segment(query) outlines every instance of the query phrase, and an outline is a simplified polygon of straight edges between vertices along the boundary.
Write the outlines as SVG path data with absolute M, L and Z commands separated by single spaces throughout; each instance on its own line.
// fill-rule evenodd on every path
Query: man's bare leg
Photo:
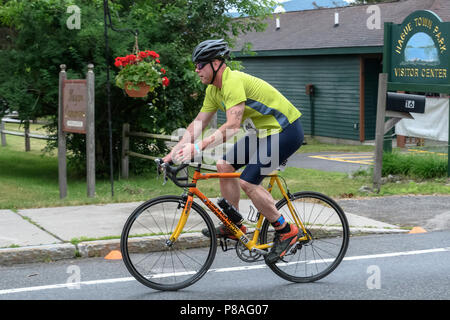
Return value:
M 240 191 L 239 178 L 225 178 L 220 180 L 220 188 L 222 196 L 237 209 L 239 210 Z M 224 160 L 219 160 L 216 165 L 218 173 L 231 173 L 235 172 L 235 168 Z
M 278 211 L 275 206 L 275 202 L 272 196 L 264 187 L 260 185 L 256 185 L 243 180 L 239 180 L 241 187 L 247 195 L 251 200 L 259 212 L 271 223 L 275 222 L 281 215 Z M 287 222 L 284 222 L 283 224 L 275 228 L 275 230 L 280 230 L 286 226 Z

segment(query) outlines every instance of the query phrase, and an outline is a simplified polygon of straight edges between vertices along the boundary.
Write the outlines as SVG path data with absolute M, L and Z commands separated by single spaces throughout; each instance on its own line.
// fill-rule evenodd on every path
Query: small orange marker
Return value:
M 122 258 L 121 252 L 117 250 L 111 250 L 104 258 L 104 259 L 111 260 L 121 260 Z
M 409 231 L 409 234 L 426 233 L 427 231 L 421 227 L 414 227 Z

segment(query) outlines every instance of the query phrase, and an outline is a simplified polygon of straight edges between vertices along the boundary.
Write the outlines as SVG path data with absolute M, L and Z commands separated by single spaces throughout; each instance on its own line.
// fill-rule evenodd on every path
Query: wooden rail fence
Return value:
M 0 128 L 1 139 L 1 143 L 3 147 L 7 145 L 6 135 L 24 136 L 25 140 L 25 151 L 31 151 L 30 140 L 32 138 L 36 139 L 51 140 L 56 140 L 57 138 L 51 136 L 33 133 L 30 133 L 30 121 L 23 121 L 15 119 L 9 118 L 2 118 Z M 24 123 L 24 132 L 20 131 L 5 130 L 5 123 Z M 46 122 L 41 122 L 33 121 L 33 123 L 42 124 L 46 124 Z
M 181 137 L 172 136 L 166 135 L 141 132 L 130 131 L 130 126 L 128 123 L 124 123 L 122 130 L 122 157 L 121 161 L 122 167 L 122 178 L 128 179 L 129 175 L 129 157 L 136 157 L 145 159 L 154 160 L 158 158 L 158 157 L 141 154 L 134 152 L 129 150 L 130 146 L 130 137 L 152 138 L 165 141 L 178 142 Z M 202 168 L 209 169 L 207 170 L 218 171 L 215 165 L 202 164 Z M 196 166 L 194 163 L 192 166 Z

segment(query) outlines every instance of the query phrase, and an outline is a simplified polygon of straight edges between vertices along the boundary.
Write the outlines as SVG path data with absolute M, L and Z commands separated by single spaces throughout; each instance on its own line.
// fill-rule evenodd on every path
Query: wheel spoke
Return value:
M 125 225 L 121 240 L 121 247 L 125 264 L 132 275 L 143 284 L 158 290 L 176 290 L 190 285 L 199 279 L 206 273 L 213 261 L 216 250 L 216 239 L 210 239 L 206 242 L 196 234 L 191 232 L 207 228 L 211 231 L 214 227 L 212 221 L 204 210 L 198 206 L 193 205 L 190 210 L 189 217 L 184 229 L 176 241 L 170 244 L 166 241 L 176 228 L 183 209 L 180 205 L 182 197 L 168 196 L 151 200 L 135 211 Z
M 300 192 L 294 194 L 290 200 L 298 217 L 307 230 L 308 236 L 308 240 L 300 241 L 300 245 L 297 249 L 295 253 L 283 258 L 286 262 L 281 262 L 268 265 L 278 275 L 287 280 L 295 282 L 308 282 L 315 281 L 324 277 L 334 270 L 344 257 L 348 244 L 348 224 L 342 209 L 332 200 L 326 196 L 318 193 L 310 192 Z M 269 223 L 265 221 L 261 231 L 261 241 L 266 242 L 270 240 L 269 234 L 274 230 Z M 291 221 L 291 213 L 288 208 L 286 200 L 282 200 L 277 205 L 278 210 L 285 216 L 286 220 Z

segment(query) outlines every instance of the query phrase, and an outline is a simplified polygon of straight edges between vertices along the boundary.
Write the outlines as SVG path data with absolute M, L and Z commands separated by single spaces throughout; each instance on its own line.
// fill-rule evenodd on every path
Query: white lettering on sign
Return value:
M 405 103 L 405 108 L 407 108 L 414 109 L 415 105 L 415 101 L 413 100 L 406 100 Z
M 83 127 L 83 122 L 81 121 L 77 121 L 69 120 L 66 122 L 67 126 L 74 127 Z

